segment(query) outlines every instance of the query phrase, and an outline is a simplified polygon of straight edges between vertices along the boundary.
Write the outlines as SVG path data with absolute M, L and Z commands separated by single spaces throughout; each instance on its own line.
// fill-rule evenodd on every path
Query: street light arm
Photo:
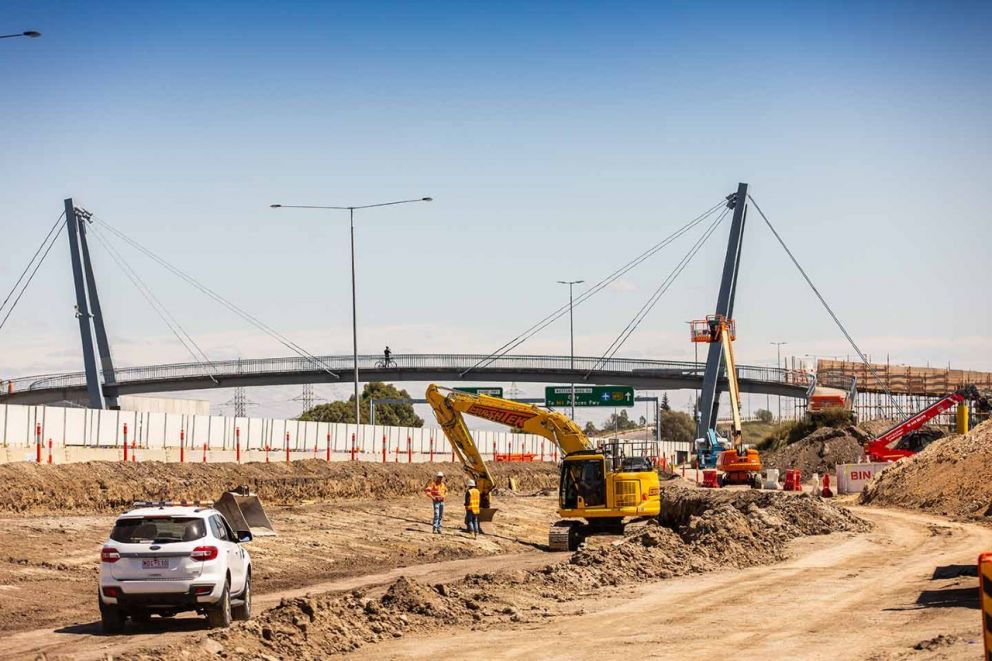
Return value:
M 20 33 L 10 34 L 4 35 L 0 35 L 0 39 L 7 38 L 25 37 L 32 38 L 36 38 L 41 36 L 41 32 L 31 30 Z
M 424 197 L 424 198 L 404 200 L 383 203 L 355 206 L 333 206 L 311 205 L 296 205 L 274 204 L 270 205 L 271 208 L 288 208 L 311 209 L 348 210 L 355 210 L 409 203 L 434 201 L 432 197 Z

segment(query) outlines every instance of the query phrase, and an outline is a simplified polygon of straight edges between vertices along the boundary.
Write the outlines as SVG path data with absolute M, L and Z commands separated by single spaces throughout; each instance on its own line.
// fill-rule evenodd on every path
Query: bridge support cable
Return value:
M 125 242 L 141 252 L 157 263 L 201 292 L 222 305 L 299 356 L 307 360 L 334 378 L 339 378 L 338 374 L 332 371 L 325 362 L 266 324 L 183 271 L 128 236 L 105 221 L 94 217 L 101 227 L 106 229 Z
M 65 212 L 63 211 L 35 252 L 3 301 L 0 305 L 0 314 L 4 314 L 4 309 L 7 309 L 6 314 L 0 322 L 0 329 L 2 329 L 40 267 L 52 248 L 65 224 Z
M 204 368 L 208 375 L 215 384 L 219 383 L 211 371 L 217 374 L 216 368 L 210 359 L 192 337 L 145 283 L 137 272 L 117 250 L 110 243 L 106 237 L 102 236 L 102 231 L 94 231 L 93 235 L 135 287 L 190 355 L 194 361 Z
M 572 309 L 594 296 L 618 279 L 632 270 L 717 212 L 726 203 L 722 200 L 700 214 L 678 229 L 605 277 L 575 297 L 574 302 L 562 305 L 549 314 L 461 373 L 462 377 L 476 368 L 487 366 L 522 344 L 552 323 L 567 314 Z
M 602 365 L 611 360 L 637 329 L 660 299 L 665 294 L 680 275 L 726 217 L 730 210 L 726 207 L 721 214 L 711 223 L 657 288 L 606 350 L 590 370 L 586 372 L 585 378 Z
M 812 291 L 866 367 L 880 383 L 887 383 L 871 364 L 856 342 L 825 299 L 770 221 L 753 197 L 747 196 L 803 278 Z M 885 394 L 901 417 L 905 417 L 905 412 L 886 387 Z

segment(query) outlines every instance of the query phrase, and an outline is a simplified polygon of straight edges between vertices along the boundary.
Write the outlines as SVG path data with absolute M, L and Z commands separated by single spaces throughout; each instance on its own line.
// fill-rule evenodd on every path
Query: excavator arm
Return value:
M 461 413 L 452 402 L 453 396 L 459 393 L 452 392 L 446 396 L 436 385 L 432 384 L 427 389 L 426 398 L 433 410 L 436 418 L 458 457 L 474 480 L 483 500 L 487 501 L 489 495 L 495 487 L 495 482 L 474 441 Z
M 494 481 L 465 423 L 463 415 L 468 414 L 522 430 L 549 439 L 559 447 L 564 456 L 578 451 L 593 449 L 593 445 L 578 426 L 566 416 L 530 405 L 485 395 L 470 394 L 444 388 L 431 383 L 426 392 L 426 398 L 445 434 L 485 498 L 494 486 Z

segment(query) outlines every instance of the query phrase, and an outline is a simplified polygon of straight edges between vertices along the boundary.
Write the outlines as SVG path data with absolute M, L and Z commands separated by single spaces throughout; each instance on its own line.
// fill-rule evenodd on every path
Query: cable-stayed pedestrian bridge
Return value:
M 705 363 L 645 359 L 576 357 L 548 355 L 506 355 L 498 357 L 468 354 L 394 354 L 386 367 L 382 355 L 359 355 L 358 360 L 359 381 L 418 382 L 437 382 L 451 385 L 520 382 L 589 385 L 626 385 L 642 390 L 698 389 L 702 385 Z M 195 362 L 119 368 L 114 369 L 114 381 L 101 383 L 104 396 L 110 398 L 125 395 L 225 388 L 322 383 L 352 383 L 355 363 L 352 356 L 330 356 L 242 359 L 204 363 Z M 87 382 L 85 371 L 14 378 L 3 383 L 0 403 L 19 404 L 42 404 L 69 401 L 86 402 Z M 761 366 L 738 365 L 738 374 L 742 392 L 805 398 L 812 387 L 810 376 L 802 372 Z

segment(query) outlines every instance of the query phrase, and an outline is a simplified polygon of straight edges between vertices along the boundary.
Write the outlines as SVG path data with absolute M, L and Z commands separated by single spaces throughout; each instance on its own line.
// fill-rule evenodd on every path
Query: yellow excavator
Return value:
M 575 550 L 587 536 L 599 533 L 620 533 L 627 519 L 657 517 L 661 510 L 659 477 L 649 458 L 644 456 L 624 456 L 624 445 L 617 441 L 595 447 L 573 420 L 561 414 L 532 405 L 494 397 L 451 390 L 432 384 L 426 390 L 426 398 L 444 432 L 480 490 L 483 506 L 490 521 L 494 512 L 491 501 L 495 483 L 465 423 L 463 415 L 468 414 L 544 437 L 555 443 L 562 453 L 559 487 L 559 520 L 549 530 L 549 546 L 552 551 Z

